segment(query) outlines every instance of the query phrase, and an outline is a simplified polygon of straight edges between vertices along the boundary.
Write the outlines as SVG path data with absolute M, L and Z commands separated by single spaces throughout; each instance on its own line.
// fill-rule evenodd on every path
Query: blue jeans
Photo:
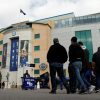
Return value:
M 86 85 L 86 87 L 88 90 L 91 85 L 91 83 L 87 80 L 85 76 L 86 72 L 83 72 L 81 75 L 83 80 Z
M 77 83 L 79 86 L 78 87 L 82 90 L 86 90 L 86 87 L 82 78 L 80 74 L 80 72 L 82 69 L 82 62 L 81 61 L 77 61 L 73 63 L 72 62 L 72 66 L 75 72 L 75 76 L 76 76 Z

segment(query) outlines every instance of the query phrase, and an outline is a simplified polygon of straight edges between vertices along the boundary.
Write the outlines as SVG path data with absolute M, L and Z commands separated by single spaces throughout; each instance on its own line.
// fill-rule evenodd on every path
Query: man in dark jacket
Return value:
M 85 47 L 87 46 L 83 45 L 83 41 L 82 43 L 81 41 L 77 43 L 80 45 L 84 52 L 84 60 L 82 64 L 82 68 L 81 75 L 84 82 L 86 85 L 88 91 L 89 89 L 89 93 L 93 92 L 95 88 L 95 86 L 91 84 L 91 82 L 87 79 L 87 75 L 89 75 L 88 78 L 90 75 L 90 79 L 92 77 L 91 72 L 92 74 L 92 68 L 90 67 L 89 58 L 89 50 Z
M 76 87 L 80 87 L 80 93 L 84 93 L 86 91 L 86 87 L 83 80 L 82 79 L 81 75 L 80 74 L 80 73 L 82 69 L 82 62 L 84 59 L 84 52 L 80 46 L 77 42 L 77 38 L 76 37 L 72 37 L 71 40 L 71 44 L 69 48 L 69 63 L 70 61 L 69 67 L 69 71 L 70 83 L 71 87 L 72 91 L 71 89 L 72 93 L 76 91 L 76 89 L 75 85 L 76 85 L 75 81 L 79 82 L 78 83 L 78 86 Z
M 67 81 L 64 75 L 63 68 L 63 64 L 67 61 L 67 57 L 68 58 L 66 49 L 61 45 L 60 46 L 59 41 L 56 37 L 53 41 L 54 42 L 54 46 L 53 44 L 49 49 L 48 53 L 47 54 L 47 62 L 49 63 L 50 71 L 51 81 L 52 89 L 50 93 L 55 94 L 56 92 L 57 85 L 56 82 L 56 71 L 59 77 L 63 83 L 66 89 L 67 89 L 67 94 L 68 92 L 68 86 Z
M 100 47 L 98 47 L 98 51 L 97 52 L 93 54 L 93 56 L 92 60 L 95 66 L 95 70 L 96 78 L 96 92 L 99 92 L 100 90 Z
M 30 76 L 28 72 L 28 70 L 26 70 L 26 74 L 25 72 L 23 76 L 25 78 L 29 78 Z

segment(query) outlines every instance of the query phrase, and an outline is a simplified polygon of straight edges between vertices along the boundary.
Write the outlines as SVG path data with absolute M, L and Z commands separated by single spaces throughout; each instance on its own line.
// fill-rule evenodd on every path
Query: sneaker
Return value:
M 78 93 L 81 94 L 86 94 L 88 92 L 86 90 L 82 90 Z
M 92 84 L 89 88 L 89 93 L 93 92 L 95 90 L 95 86 L 93 85 Z
M 48 93 L 52 94 L 56 94 L 56 91 L 51 91 Z
M 77 92 L 75 90 L 70 92 L 71 94 L 75 94 Z
M 68 94 L 70 94 L 70 90 L 67 89 L 66 92 Z
M 66 90 L 67 94 L 70 94 L 70 87 L 68 86 Z
M 96 93 L 100 92 L 100 89 L 96 89 L 95 92 Z

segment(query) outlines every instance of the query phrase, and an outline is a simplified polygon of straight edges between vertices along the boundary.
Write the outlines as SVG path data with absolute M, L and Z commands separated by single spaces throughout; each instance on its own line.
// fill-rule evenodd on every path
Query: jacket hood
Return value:
M 84 51 L 86 48 L 86 46 L 81 46 Z

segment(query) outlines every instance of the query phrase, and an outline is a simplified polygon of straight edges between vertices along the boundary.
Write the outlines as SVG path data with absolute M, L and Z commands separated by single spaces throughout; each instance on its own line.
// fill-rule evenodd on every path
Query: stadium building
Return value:
M 23 22 L 15 24 L 12 25 L 6 28 L 0 30 L 1 31 L 0 38 L 0 62 L 1 70 L 3 77 L 3 79 L 1 79 L 6 81 L 6 76 L 8 72 L 9 74 L 9 84 L 12 84 L 13 80 L 17 85 L 21 85 L 21 78 L 26 69 L 28 69 L 30 74 L 34 77 L 38 77 L 44 73 L 49 71 L 48 66 L 48 64 L 46 60 L 46 55 L 49 47 L 52 43 L 53 38 L 58 38 L 60 42 L 66 49 L 68 51 L 69 46 L 71 42 L 70 41 L 71 37 L 76 36 L 78 39 L 78 41 L 82 41 L 89 51 L 90 52 L 90 56 L 89 58 L 91 63 L 92 59 L 92 54 L 97 51 L 97 49 L 100 45 L 100 13 L 98 13 L 82 16 L 75 16 L 74 13 L 67 13 L 69 14 L 65 14 L 51 17 L 38 20 L 35 21 L 31 23 L 32 22 Z M 64 68 L 67 69 L 68 65 L 68 61 L 64 64 Z M 25 60 L 22 59 L 24 54 L 25 58 Z M 66 70 L 66 75 L 68 75 L 67 71 Z M 28 66 L 33 66 L 31 67 L 26 67 Z M 26 51 L 26 53 L 24 52 L 21 51 Z

